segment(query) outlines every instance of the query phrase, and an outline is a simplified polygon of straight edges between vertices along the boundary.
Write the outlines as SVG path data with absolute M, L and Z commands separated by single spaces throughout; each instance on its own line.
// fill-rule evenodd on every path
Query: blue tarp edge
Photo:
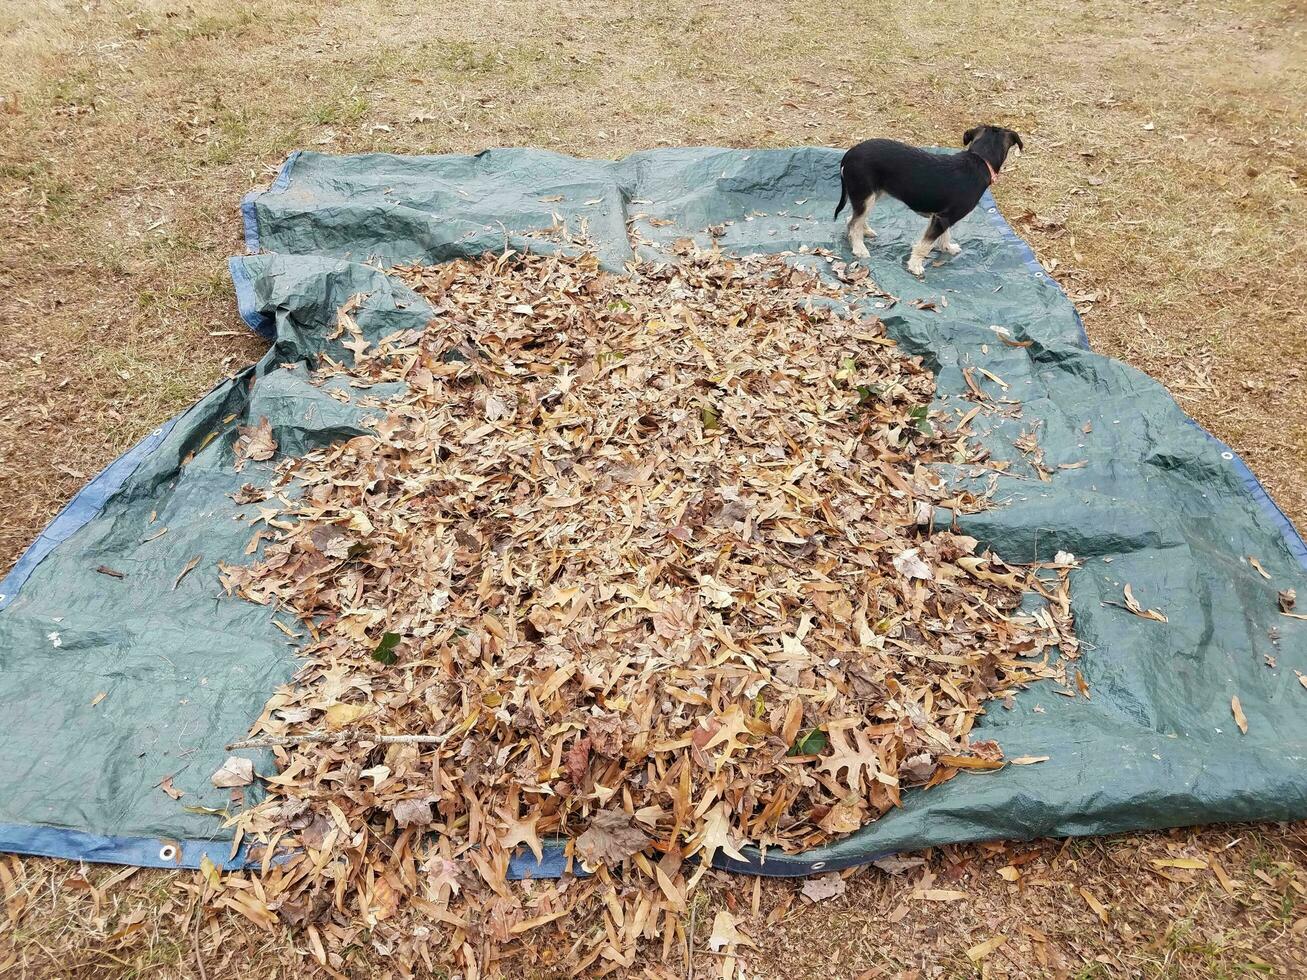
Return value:
M 240 258 L 233 257 L 228 260 L 229 273 L 233 283 L 239 314 L 241 318 L 254 333 L 269 341 L 275 340 L 275 318 L 265 315 L 258 309 L 254 285 Z
M 0 610 L 12 602 L 37 566 L 54 548 L 99 515 L 108 500 L 123 484 L 144 460 L 165 438 L 185 412 L 164 423 L 112 462 L 77 493 L 28 547 L 0 583 Z

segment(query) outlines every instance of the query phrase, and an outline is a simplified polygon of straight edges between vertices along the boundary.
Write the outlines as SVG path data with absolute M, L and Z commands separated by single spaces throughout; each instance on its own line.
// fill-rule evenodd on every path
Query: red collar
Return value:
M 997 182 L 999 178 L 999 174 L 988 161 L 983 159 L 986 165 L 991 179 L 990 182 L 991 185 Z

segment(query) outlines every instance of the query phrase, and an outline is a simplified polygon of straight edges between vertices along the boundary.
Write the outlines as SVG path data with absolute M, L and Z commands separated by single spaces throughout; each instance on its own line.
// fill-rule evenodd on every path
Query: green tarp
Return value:
M 814 247 L 848 254 L 832 212 L 838 193 L 838 151 L 824 149 L 767 150 L 679 149 L 641 153 L 616 162 L 575 159 L 535 150 L 493 150 L 474 157 L 292 156 L 270 189 L 244 202 L 248 255 L 230 263 L 243 317 L 274 341 L 266 356 L 121 458 L 75 499 L 0 585 L 0 702 L 7 735 L 0 743 L 0 850 L 145 864 L 197 864 L 201 853 L 227 854 L 217 819 L 195 808 L 227 804 L 208 778 L 294 666 L 294 645 L 261 607 L 222 595 L 216 564 L 242 561 L 257 508 L 229 498 L 245 482 L 267 482 L 275 462 L 232 469 L 237 426 L 268 417 L 283 454 L 360 433 L 368 412 L 308 384 L 308 369 L 322 351 L 350 358 L 330 335 L 336 309 L 353 294 L 366 294 L 356 320 L 370 338 L 429 323 L 426 303 L 381 271 L 393 262 L 434 262 L 493 249 L 556 247 L 528 234 L 562 219 L 587 233 L 614 269 L 633 256 L 627 225 L 649 242 L 691 235 L 706 246 L 713 224 L 726 251 L 783 251 L 830 273 Z M 766 872 L 799 873 L 856 864 L 880 853 L 978 839 L 1078 835 L 1209 822 L 1307 818 L 1307 694 L 1294 672 L 1307 672 L 1307 623 L 1278 614 L 1276 590 L 1294 587 L 1307 598 L 1306 547 L 1241 462 L 1183 414 L 1162 387 L 1136 370 L 1088 351 L 1079 316 L 986 198 L 954 233 L 966 250 L 914 279 L 902 265 L 923 221 L 891 201 L 876 208 L 871 273 L 896 302 L 868 300 L 906 350 L 924 355 L 939 373 L 938 408 L 956 415 L 970 408 L 963 368 L 994 399 L 1020 400 L 1020 414 L 977 417 L 993 457 L 1015 461 L 997 484 L 996 507 L 961 519 L 961 528 L 1011 561 L 1047 560 L 1066 550 L 1083 563 L 1070 577 L 1089 700 L 1036 685 L 980 721 L 1010 756 L 1048 755 L 1047 763 L 958 778 L 934 790 L 908 794 L 903 808 L 835 845 L 798 856 L 767 855 Z M 1033 430 L 1053 476 L 1043 483 L 1013 442 Z M 1166 613 L 1167 624 L 1141 619 L 1116 606 L 1128 582 L 1141 602 Z M 1235 694 L 1248 718 L 1246 736 L 1231 717 Z M 157 785 L 168 775 L 184 795 L 175 800 Z

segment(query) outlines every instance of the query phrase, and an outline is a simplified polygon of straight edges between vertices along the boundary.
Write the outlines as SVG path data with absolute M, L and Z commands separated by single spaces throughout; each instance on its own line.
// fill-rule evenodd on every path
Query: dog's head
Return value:
M 1015 147 L 1019 155 L 1024 149 L 1020 135 L 1014 131 L 1003 127 L 988 125 L 981 125 L 968 130 L 963 137 L 963 147 L 989 161 L 996 171 L 1001 168 L 1011 150 Z

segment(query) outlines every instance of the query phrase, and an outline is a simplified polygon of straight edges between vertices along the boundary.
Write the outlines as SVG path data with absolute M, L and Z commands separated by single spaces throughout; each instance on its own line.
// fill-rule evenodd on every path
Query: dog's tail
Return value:
M 845 205 L 848 199 L 847 190 L 844 180 L 843 166 L 841 164 L 840 171 L 841 193 L 839 201 L 834 213 L 833 218 L 837 217 Z

